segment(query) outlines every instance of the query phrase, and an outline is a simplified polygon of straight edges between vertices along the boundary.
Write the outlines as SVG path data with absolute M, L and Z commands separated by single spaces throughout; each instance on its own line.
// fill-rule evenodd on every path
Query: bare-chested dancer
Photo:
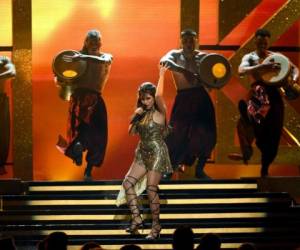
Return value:
M 213 149 L 216 143 L 216 128 L 215 113 L 213 104 L 203 82 L 199 78 L 197 67 L 200 59 L 207 54 L 196 49 L 197 45 L 197 35 L 195 31 L 188 29 L 181 32 L 181 39 L 182 49 L 172 50 L 161 59 L 161 63 L 167 65 L 172 72 L 177 93 L 170 120 L 170 124 L 173 128 L 173 131 L 166 139 L 172 165 L 175 170 L 180 165 L 192 165 L 197 159 L 197 163 L 195 176 L 198 178 L 208 178 L 203 169 L 207 160 L 210 156 Z
M 5 107 L 9 107 L 9 101 L 7 96 L 4 92 L 4 85 L 6 80 L 15 76 L 16 72 L 14 64 L 11 61 L 8 57 L 4 56 L 0 56 L 0 99 L 1 109 L 0 111 L 3 115 L 4 119 L 8 119 L 8 120 L 4 121 L 1 121 L 2 125 L 6 123 L 9 124 L 9 117 L 9 113 Z M 0 133 L 0 136 L 5 140 L 1 141 L 1 146 L 0 144 L 1 149 L 0 160 L 0 175 L 6 174 L 5 165 L 8 156 L 9 142 L 9 135 L 6 134 L 2 136 Z M 8 133 L 4 130 L 0 132 L 1 133 Z
M 89 30 L 82 49 L 78 55 L 70 56 L 65 56 L 67 60 L 86 60 L 87 64 L 87 69 L 83 76 L 74 82 L 75 90 L 71 97 L 69 111 L 68 144 L 64 151 L 65 155 L 71 158 L 78 165 L 82 165 L 82 155 L 83 151 L 87 150 L 86 160 L 87 164 L 84 174 L 84 180 L 92 180 L 91 174 L 93 166 L 99 167 L 103 162 L 107 144 L 107 113 L 105 104 L 101 94 L 108 78 L 112 61 L 112 56 L 107 53 L 99 52 L 102 44 L 100 32 L 96 30 Z

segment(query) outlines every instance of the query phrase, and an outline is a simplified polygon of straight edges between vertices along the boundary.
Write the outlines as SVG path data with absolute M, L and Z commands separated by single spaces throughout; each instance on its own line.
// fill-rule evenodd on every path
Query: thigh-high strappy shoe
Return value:
M 135 185 L 138 180 L 135 178 L 131 176 L 127 176 L 123 183 L 123 187 L 124 186 L 127 199 L 127 203 L 132 215 L 131 223 L 129 227 L 125 229 L 127 233 L 133 234 L 137 234 L 139 229 L 140 229 L 144 228 L 144 224 L 142 219 L 138 205 L 137 196 L 134 190 Z
M 155 223 L 152 224 L 152 228 L 150 233 L 145 237 L 148 240 L 154 240 L 159 238 L 160 237 L 161 227 L 159 223 L 157 221 L 156 225 Z
M 150 240 L 154 240 L 159 238 L 160 236 L 161 227 L 159 221 L 160 209 L 160 205 L 158 193 L 158 186 L 154 185 L 148 185 L 147 188 L 147 190 L 152 217 L 152 228 L 150 233 L 146 237 L 146 239 Z

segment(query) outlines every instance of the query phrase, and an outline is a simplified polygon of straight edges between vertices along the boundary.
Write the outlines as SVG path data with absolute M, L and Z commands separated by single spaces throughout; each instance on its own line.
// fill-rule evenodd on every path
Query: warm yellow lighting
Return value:
M 36 0 L 32 2 L 32 19 L 33 35 L 34 41 L 40 42 L 46 40 L 57 27 L 58 25 L 62 25 L 62 21 L 68 17 L 73 10 L 76 2 L 72 0 L 63 0 L 65 1 L 57 0 L 46 1 L 44 0 Z
M 213 65 L 212 70 L 213 76 L 217 78 L 221 78 L 225 76 L 226 72 L 226 68 L 224 64 L 220 63 L 217 63 Z
M 265 227 L 226 227 L 224 228 L 193 228 L 193 232 L 197 234 L 212 233 L 220 234 L 221 233 L 260 233 L 265 232 Z M 97 235 L 101 236 L 110 235 L 129 235 L 124 229 L 92 229 L 86 230 L 82 229 L 78 230 L 66 229 L 63 231 L 68 235 L 81 235 L 86 236 Z M 34 233 L 40 235 L 46 236 L 56 231 L 54 230 L 39 230 L 35 231 L 29 230 L 31 231 L 12 231 L 13 235 L 31 235 Z M 175 228 L 169 228 L 167 229 L 162 229 L 160 234 L 167 234 L 171 235 L 175 232 Z M 142 234 L 146 235 L 150 233 L 151 229 L 143 229 Z M 276 228 L 272 230 L 276 231 Z
M 204 184 L 200 183 L 202 184 L 160 184 L 159 187 L 162 190 L 174 190 L 178 189 L 182 190 L 195 189 L 197 190 L 202 189 L 257 189 L 257 184 L 255 183 L 250 184 L 248 183 L 232 183 L 228 184 L 218 183 L 208 184 Z
M 64 76 L 69 78 L 73 78 L 73 77 L 77 76 L 77 72 L 72 70 L 66 70 L 62 73 L 63 75 Z
M 1 0 L 0 3 L 0 15 L 1 19 L 0 30 L 1 37 L 0 42 L 0 46 L 8 46 L 12 45 L 12 1 L 10 0 Z
M 293 141 L 298 147 L 300 147 L 300 143 L 298 139 L 285 127 L 283 127 L 283 129 Z
M 184 205 L 213 204 L 231 204 L 236 203 L 234 204 L 253 203 L 258 203 L 262 204 L 270 202 L 270 198 L 257 198 L 205 198 L 183 199 L 161 199 L 161 204 L 176 205 L 180 204 L 181 205 L 186 204 Z M 107 199 L 94 199 L 96 200 L 90 199 L 89 200 L 83 199 L 78 200 L 66 199 L 61 200 L 39 200 L 17 201 L 5 201 L 5 205 L 34 206 L 52 206 L 63 205 L 67 206 L 78 205 L 115 205 L 117 200 L 111 199 L 113 200 Z M 147 203 L 147 201 L 143 201 L 142 203 Z
M 94 221 L 123 220 L 128 219 L 129 215 L 119 214 L 118 215 L 112 214 L 61 214 L 55 215 L 49 214 L 51 215 L 7 215 L 1 219 L 4 221 L 16 221 L 20 220 L 41 221 L 82 221 L 87 220 Z M 168 220 L 175 219 L 214 219 L 235 218 L 240 218 L 238 219 L 247 218 L 264 218 L 268 217 L 268 214 L 264 212 L 238 212 L 234 213 L 227 212 L 229 213 L 199 213 L 167 214 L 160 214 L 161 219 L 170 219 Z M 142 217 L 145 219 L 150 219 L 152 216 L 147 214 Z
M 112 13 L 115 6 L 115 0 L 97 0 L 96 3 L 97 7 L 98 5 L 100 15 L 101 17 L 106 18 L 110 17 Z
M 162 199 L 162 204 L 165 200 L 168 205 L 183 204 L 225 204 L 236 203 L 240 204 L 245 203 L 267 203 L 271 200 L 268 198 L 201 198 L 197 199 Z
M 267 213 L 261 212 L 239 212 L 237 213 L 196 213 L 192 214 L 188 213 L 184 214 L 161 214 L 161 219 L 212 219 L 231 218 L 265 218 L 267 217 Z
M 159 187 L 160 190 L 176 190 L 178 189 L 183 190 L 194 189 L 198 190 L 207 189 L 257 189 L 257 183 L 235 183 L 225 184 L 221 183 L 207 184 L 188 184 L 160 184 Z M 108 191 L 106 190 L 114 191 L 119 191 L 122 186 L 118 184 L 114 185 L 102 185 L 88 185 L 80 186 L 72 185 L 68 185 L 59 186 L 61 185 L 53 186 L 30 186 L 29 189 L 30 192 L 45 191 L 54 191 L 58 192 L 71 191 Z

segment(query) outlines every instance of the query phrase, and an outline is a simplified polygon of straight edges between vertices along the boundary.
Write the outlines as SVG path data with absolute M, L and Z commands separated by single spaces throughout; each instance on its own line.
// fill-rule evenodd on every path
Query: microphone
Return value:
M 141 114 L 135 114 L 132 118 L 130 122 L 130 124 L 135 124 L 140 121 L 144 118 L 147 112 L 147 111 L 144 110 Z

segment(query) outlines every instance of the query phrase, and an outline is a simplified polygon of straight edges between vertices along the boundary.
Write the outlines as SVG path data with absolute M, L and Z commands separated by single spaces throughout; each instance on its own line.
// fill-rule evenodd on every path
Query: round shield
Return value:
M 77 60 L 72 60 L 71 56 L 78 54 L 78 52 L 73 50 L 67 50 L 60 52 L 54 59 L 52 64 L 52 68 L 54 73 L 59 79 L 67 82 L 71 82 L 80 77 L 85 72 L 87 65 L 86 61 L 75 59 Z
M 267 72 L 266 72 L 261 75 L 262 79 L 266 84 L 274 86 L 280 86 L 282 85 L 282 81 L 289 75 L 290 69 L 290 63 L 288 58 L 281 54 L 273 54 L 269 56 L 262 62 L 265 63 L 269 63 L 273 62 L 279 64 L 280 66 L 280 68 L 279 69 Z
M 231 76 L 231 66 L 228 60 L 223 56 L 218 54 L 212 53 L 203 57 L 200 61 L 198 72 L 203 82 L 208 86 L 212 88 L 222 88 L 229 80 Z

